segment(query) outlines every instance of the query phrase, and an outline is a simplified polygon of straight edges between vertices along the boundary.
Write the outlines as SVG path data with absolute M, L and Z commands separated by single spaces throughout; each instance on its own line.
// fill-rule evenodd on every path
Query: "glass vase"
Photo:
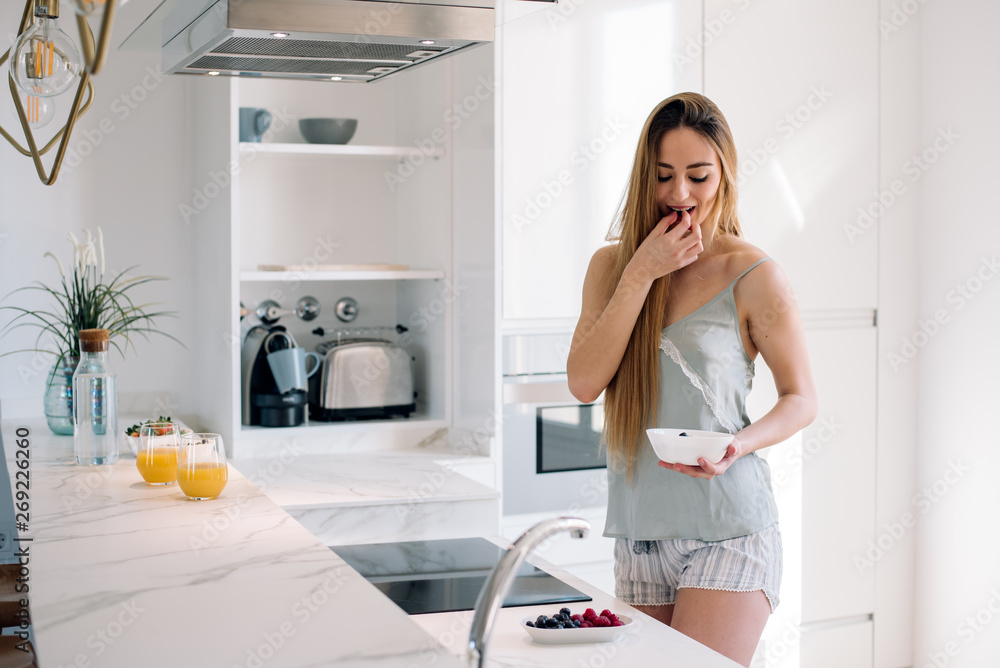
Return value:
M 72 382 L 73 374 L 79 362 L 79 357 L 72 355 L 65 355 L 50 371 L 47 377 L 47 383 L 44 398 L 44 410 L 49 428 L 56 434 L 73 436 L 73 393 Z

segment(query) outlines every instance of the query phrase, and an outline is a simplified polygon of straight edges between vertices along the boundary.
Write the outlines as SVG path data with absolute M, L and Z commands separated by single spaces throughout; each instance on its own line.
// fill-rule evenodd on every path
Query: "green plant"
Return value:
M 66 356 L 80 356 L 79 331 L 86 329 L 106 329 L 110 331 L 112 345 L 124 356 L 124 351 L 119 341 L 124 339 L 124 347 L 135 347 L 131 336 L 139 334 L 146 338 L 153 333 L 164 336 L 182 344 L 177 338 L 154 327 L 156 318 L 175 316 L 174 312 L 163 311 L 149 312 L 146 309 L 156 304 L 134 304 L 130 292 L 141 284 L 168 279 L 161 276 L 126 276 L 139 265 L 124 269 L 106 283 L 104 274 L 105 264 L 102 232 L 99 227 L 96 240 L 87 229 L 87 242 L 81 245 L 71 232 L 69 236 L 74 246 L 74 258 L 71 275 L 67 275 L 57 256 L 48 251 L 43 257 L 52 257 L 60 269 L 61 284 L 56 290 L 40 282 L 12 291 L 4 300 L 19 292 L 32 291 L 42 292 L 54 298 L 56 304 L 49 310 L 16 306 L 1 306 L 0 310 L 9 310 L 18 313 L 3 329 L 3 333 L 22 327 L 36 327 L 40 329 L 34 348 L 14 351 L 5 354 L 35 351 L 57 354 L 56 365 Z M 58 353 L 38 346 L 46 333 L 50 334 L 58 347 Z
M 144 422 L 138 423 L 129 427 L 125 430 L 126 435 L 138 437 L 140 435 L 142 426 L 147 424 L 162 423 L 164 422 L 171 423 L 173 419 L 169 416 L 160 416 L 156 419 L 151 419 Z M 163 434 L 168 432 L 159 432 Z

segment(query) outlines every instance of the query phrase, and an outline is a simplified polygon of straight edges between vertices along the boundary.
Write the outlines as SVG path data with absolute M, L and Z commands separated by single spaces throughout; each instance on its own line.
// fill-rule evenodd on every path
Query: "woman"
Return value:
M 782 552 L 768 465 L 754 452 L 787 439 L 815 419 L 817 403 L 801 322 L 790 286 L 782 270 L 759 249 L 743 240 L 737 215 L 736 150 L 726 119 L 709 99 L 694 93 L 680 93 L 660 103 L 645 122 L 612 244 L 595 252 L 585 279 L 582 311 L 567 363 L 570 390 L 582 402 L 592 402 L 605 392 L 605 442 L 609 463 L 609 505 L 605 535 L 615 538 L 616 597 L 748 667 L 769 613 L 778 605 Z M 723 459 L 715 464 L 702 459 L 697 467 L 658 461 L 644 430 L 656 426 L 735 433 Z M 773 373 L 779 400 L 765 416 L 751 425 L 744 406 L 758 352 Z

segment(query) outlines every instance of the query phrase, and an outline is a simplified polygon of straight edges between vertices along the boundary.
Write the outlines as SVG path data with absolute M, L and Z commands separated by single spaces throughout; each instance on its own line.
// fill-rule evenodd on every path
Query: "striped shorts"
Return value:
M 679 588 L 695 588 L 742 592 L 763 590 L 773 612 L 779 604 L 779 591 L 782 572 L 782 545 L 780 531 L 776 523 L 758 532 L 726 540 L 709 542 L 695 539 L 647 540 L 616 539 L 614 548 L 615 568 L 615 597 L 630 605 L 673 605 Z

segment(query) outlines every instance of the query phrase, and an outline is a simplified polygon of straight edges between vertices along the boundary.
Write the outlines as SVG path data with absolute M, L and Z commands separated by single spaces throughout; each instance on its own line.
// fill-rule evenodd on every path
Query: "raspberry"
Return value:
M 584 619 L 589 619 L 597 616 L 597 613 L 591 608 L 587 608 L 583 614 Z
M 578 614 L 574 614 L 570 617 L 572 621 L 577 621 L 581 622 L 584 621 L 584 617 L 582 615 Z
M 614 627 L 620 626 L 624 626 L 624 623 L 620 621 L 620 620 L 616 618 L 611 622 L 611 626 Z
M 581 624 L 580 628 L 590 628 L 594 627 L 594 624 L 590 621 L 583 621 Z
M 597 616 L 592 622 L 595 627 L 608 627 L 612 625 L 610 621 L 607 617 L 601 616 Z
M 602 616 L 606 617 L 610 619 L 613 615 L 608 609 L 605 609 L 601 611 L 600 616 Z

